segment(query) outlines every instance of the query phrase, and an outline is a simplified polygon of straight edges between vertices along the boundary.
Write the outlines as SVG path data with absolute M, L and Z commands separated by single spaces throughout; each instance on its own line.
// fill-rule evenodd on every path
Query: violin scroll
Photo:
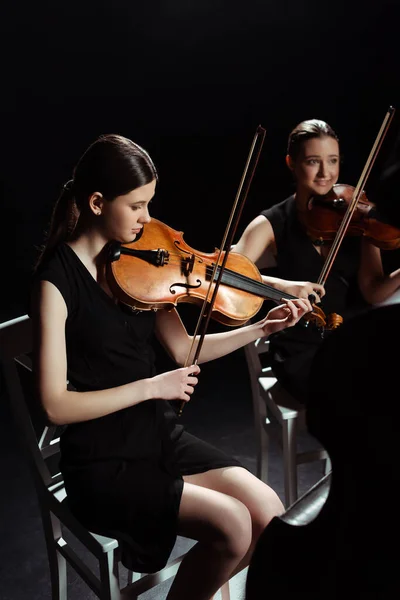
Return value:
M 307 325 L 311 323 L 312 324 L 323 333 L 325 331 L 331 331 L 339 327 L 343 322 L 343 317 L 336 313 L 331 313 L 326 315 L 320 307 L 313 304 L 312 308 L 313 308 L 312 312 L 307 314 L 303 316 L 303 320 Z

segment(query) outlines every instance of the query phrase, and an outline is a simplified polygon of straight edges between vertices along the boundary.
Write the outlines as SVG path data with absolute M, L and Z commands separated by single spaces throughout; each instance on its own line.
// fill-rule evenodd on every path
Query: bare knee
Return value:
M 196 540 L 213 548 L 227 557 L 241 558 L 248 550 L 252 539 L 252 520 L 250 511 L 244 502 L 234 497 L 221 492 L 185 482 L 179 512 L 179 534 Z
M 221 538 L 215 543 L 224 545 L 225 552 L 233 556 L 240 557 L 244 556 L 249 549 L 252 539 L 252 521 L 250 513 L 246 506 L 242 503 L 234 498 L 229 498 L 229 506 L 225 507 L 222 515 L 220 528 Z

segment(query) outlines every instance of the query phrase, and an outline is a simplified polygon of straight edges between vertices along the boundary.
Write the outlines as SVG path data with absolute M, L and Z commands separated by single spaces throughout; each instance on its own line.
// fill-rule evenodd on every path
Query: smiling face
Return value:
M 92 209 L 95 215 L 101 216 L 99 223 L 103 235 L 109 240 L 113 240 L 118 241 L 124 244 L 132 242 L 143 227 L 144 224 L 149 223 L 151 219 L 148 210 L 148 206 L 155 193 L 156 181 L 155 179 L 149 183 L 133 190 L 127 194 L 118 196 L 111 201 L 107 201 L 101 197 L 96 200 L 92 205 Z
M 287 164 L 294 174 L 296 179 L 297 191 L 300 195 L 322 195 L 327 193 L 337 181 L 339 176 L 339 159 L 340 161 L 339 146 L 337 140 L 329 136 L 315 137 L 303 142 L 299 153 L 295 160 L 288 156 L 287 159 Z

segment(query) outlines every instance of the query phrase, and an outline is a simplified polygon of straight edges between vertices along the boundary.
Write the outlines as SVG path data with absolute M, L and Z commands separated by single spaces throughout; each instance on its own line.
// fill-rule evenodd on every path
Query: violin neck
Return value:
M 283 298 L 292 300 L 297 298 L 295 296 L 288 294 L 262 282 L 258 281 L 229 269 L 224 269 L 222 276 L 221 283 L 228 286 L 247 292 L 254 295 L 280 303 Z M 219 273 L 219 269 L 218 267 L 215 277 L 217 279 Z

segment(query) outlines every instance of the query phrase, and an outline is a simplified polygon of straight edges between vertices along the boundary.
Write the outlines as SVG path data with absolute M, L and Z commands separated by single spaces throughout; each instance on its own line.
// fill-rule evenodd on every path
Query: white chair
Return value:
M 305 407 L 289 394 L 280 384 L 274 375 L 271 367 L 263 367 L 259 355 L 268 352 L 270 342 L 264 338 L 260 338 L 245 346 L 245 353 L 251 385 L 255 426 L 257 453 L 257 476 L 264 482 L 268 482 L 268 455 L 269 443 L 268 426 L 272 417 L 282 427 L 282 437 L 281 441 L 283 456 L 283 463 L 285 506 L 289 507 L 298 499 L 297 466 L 302 463 L 318 460 L 325 460 L 325 474 L 331 469 L 329 457 L 326 451 L 322 449 L 306 452 L 298 452 L 297 431 L 299 426 L 305 427 Z
M 57 437 L 57 427 L 46 425 L 43 413 L 33 399 L 30 354 L 32 350 L 32 330 L 30 318 L 25 315 L 0 324 L 0 354 L 8 398 L 15 422 L 35 484 L 43 525 L 49 563 L 53 600 L 67 600 L 67 563 L 74 569 L 101 600 L 137 599 L 140 595 L 176 574 L 184 554 L 171 561 L 157 573 L 144 575 L 128 572 L 127 586 L 120 586 L 119 569 L 120 562 L 118 543 L 115 539 L 91 533 L 76 520 L 63 500 L 67 497 L 61 473 L 52 473 L 50 464 L 56 462 L 59 451 L 59 437 Z M 83 545 L 86 549 L 98 562 L 98 571 L 89 567 L 68 541 L 71 535 Z M 221 600 L 229 600 L 229 582 L 221 590 Z

